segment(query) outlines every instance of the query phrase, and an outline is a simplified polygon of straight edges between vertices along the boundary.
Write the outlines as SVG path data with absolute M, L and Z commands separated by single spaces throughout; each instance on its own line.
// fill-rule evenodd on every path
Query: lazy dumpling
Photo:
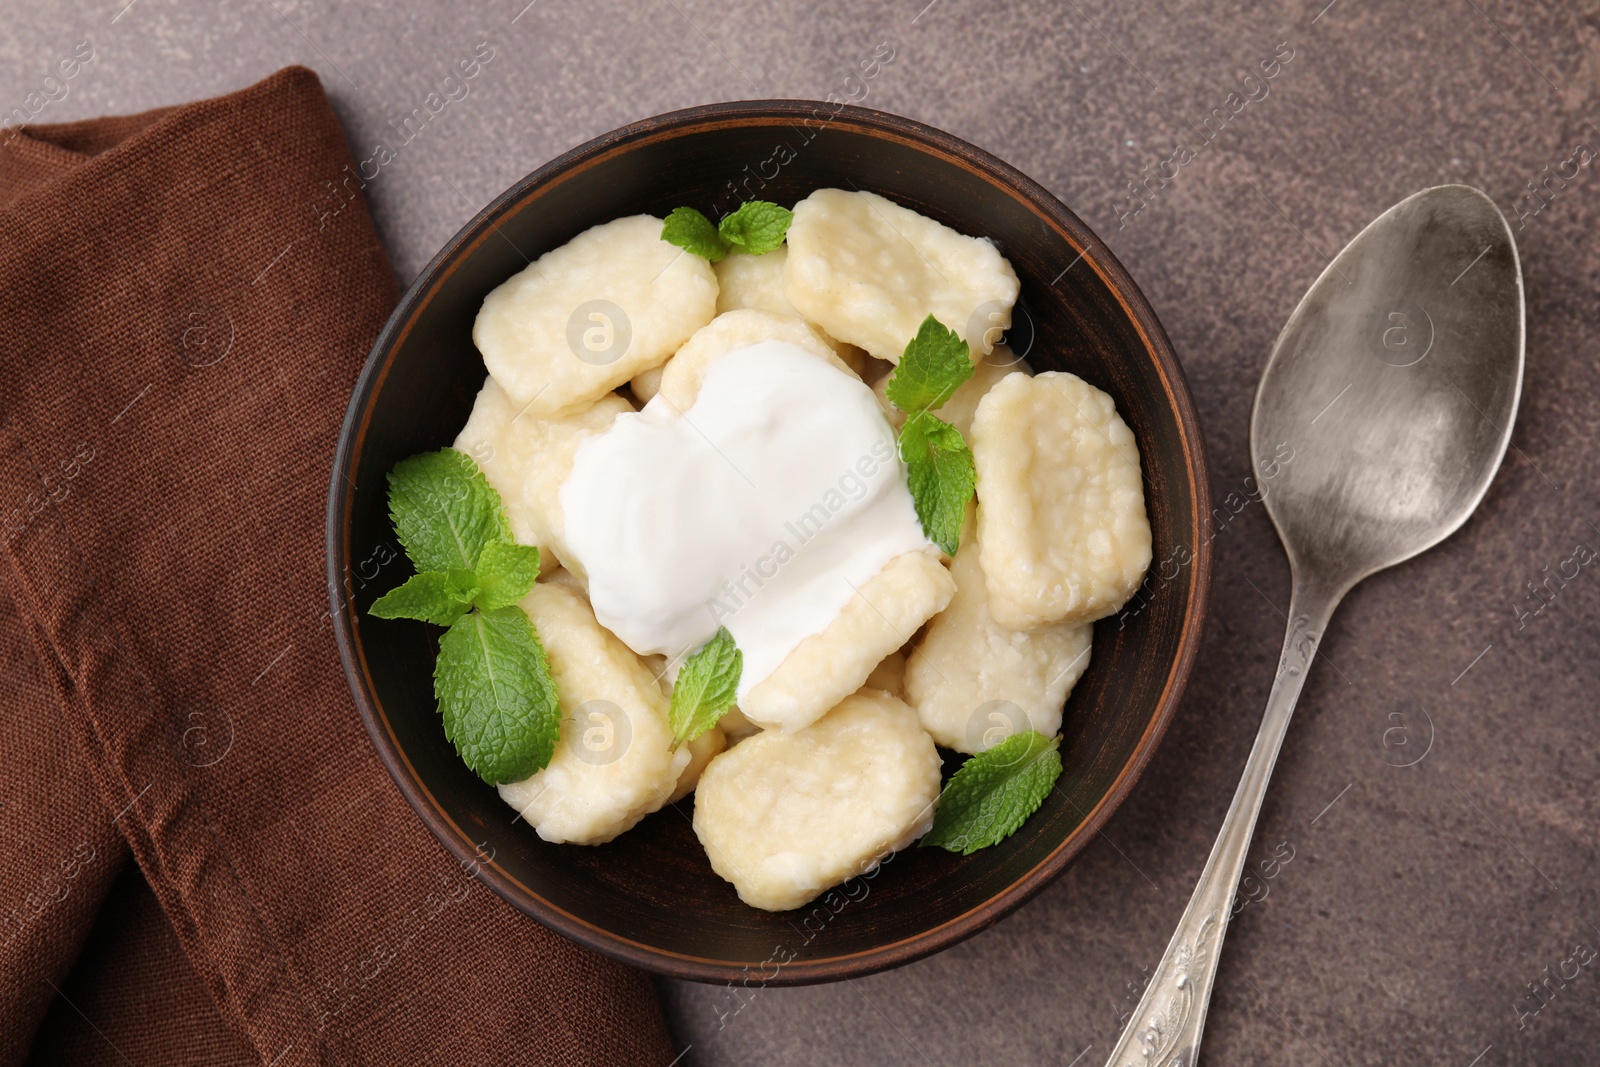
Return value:
M 1092 623 L 1051 623 L 1020 632 L 997 625 L 991 614 L 971 507 L 951 569 L 957 590 L 946 609 L 932 619 L 905 665 L 905 698 L 917 711 L 923 726 L 941 746 L 968 753 L 980 752 L 1016 733 L 1033 730 L 1050 737 L 1060 730 L 1065 699 L 1090 662 Z
M 489 372 L 512 400 L 535 416 L 579 411 L 645 369 L 659 365 L 716 313 L 717 283 L 711 264 L 660 239 L 662 219 L 640 214 L 596 226 L 544 255 L 492 291 L 484 301 L 473 327 L 473 337 Z
M 607 394 L 590 407 L 575 415 L 552 417 L 521 416 L 506 436 L 515 438 L 531 458 L 523 467 L 520 500 L 522 520 L 532 532 L 535 544 L 542 546 L 555 560 L 567 566 L 581 579 L 581 570 L 566 546 L 560 489 L 572 469 L 577 450 L 586 441 L 608 429 L 618 414 L 633 410 L 627 401 L 616 394 Z
M 1051 623 L 1085 623 L 1116 613 L 1141 584 L 1152 554 L 1137 444 L 1109 396 L 1068 372 L 1048 372 L 1032 377 L 1013 373 L 994 386 L 977 405 L 970 442 L 976 464 L 980 555 L 992 618 L 1001 626 L 1020 630 Z
M 784 296 L 803 317 L 817 324 L 832 337 L 863 348 L 873 356 L 895 364 L 929 313 L 968 342 L 974 352 L 988 353 L 1007 325 L 1021 285 L 1011 266 L 990 242 L 967 236 L 872 192 L 821 189 L 797 203 L 788 233 Z
M 696 738 L 685 743 L 682 747 L 689 752 L 690 760 L 681 772 L 669 803 L 675 803 L 694 791 L 699 779 L 710 762 L 727 747 L 728 737 L 720 727 L 715 727 Z
M 693 826 L 716 872 L 735 886 L 741 901 L 772 912 L 800 907 L 830 887 L 874 868 L 885 855 L 911 843 L 930 827 L 941 782 L 941 759 L 910 707 L 887 693 L 866 689 L 845 699 L 809 728 L 793 733 L 767 731 L 745 740 L 712 760 L 697 784 Z
M 719 286 L 716 308 L 717 315 L 742 309 L 756 309 L 782 315 L 801 317 L 784 295 L 784 271 L 788 253 L 787 246 L 781 246 L 773 251 L 757 255 L 734 251 L 713 266 Z
M 750 688 L 739 702 L 745 718 L 763 727 L 788 731 L 805 729 L 842 699 L 862 686 L 884 658 L 905 644 L 923 623 L 946 607 L 955 591 L 955 583 L 933 548 L 902 553 L 854 592 L 839 615 L 820 632 L 803 639 L 767 678 Z
M 546 652 L 562 711 L 561 735 L 549 764 L 530 778 L 498 787 L 503 800 L 519 811 L 542 839 L 556 843 L 597 844 L 611 840 L 669 801 L 692 755 L 687 746 L 673 750 L 667 698 L 654 676 L 633 651 L 599 625 L 582 594 L 566 582 L 539 581 L 520 604 L 534 624 Z
M 518 408 L 490 376 L 479 392 L 468 420 L 452 446 L 472 456 L 490 484 L 500 496 L 513 537 L 518 543 L 538 546 L 543 553 L 549 547 L 541 538 L 542 526 L 525 496 L 523 483 L 534 453 L 533 436 L 524 431 L 526 416 L 518 419 Z
M 695 333 L 663 367 L 654 395 L 666 398 L 666 402 L 681 413 L 692 407 L 699 394 L 701 384 L 712 363 L 732 350 L 766 341 L 786 342 L 828 362 L 853 378 L 856 373 L 842 361 L 829 342 L 798 317 L 754 309 L 741 309 L 721 314 Z

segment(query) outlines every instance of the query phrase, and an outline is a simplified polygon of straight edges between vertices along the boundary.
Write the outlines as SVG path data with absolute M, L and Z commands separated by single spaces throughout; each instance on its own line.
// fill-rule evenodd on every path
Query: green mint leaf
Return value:
M 446 734 L 469 767 L 492 786 L 524 779 L 548 765 L 560 734 L 561 710 L 547 660 L 532 623 L 521 607 L 509 606 L 485 612 L 476 611 L 457 620 L 441 638 L 433 679 Z
M 414 576 L 373 603 L 368 613 L 379 618 L 391 619 L 402 618 L 413 619 L 449 627 L 468 611 L 479 591 L 473 572 L 466 570 L 428 571 Z
M 900 454 L 907 467 L 909 485 L 916 511 L 925 535 L 947 554 L 953 556 L 958 548 L 966 505 L 973 495 L 976 481 L 975 464 L 970 450 L 955 427 L 923 411 L 910 417 L 901 428 L 899 439 Z
M 475 597 L 476 606 L 483 610 L 490 610 L 514 604 L 521 600 L 533 586 L 540 569 L 540 556 L 538 548 L 505 541 L 495 541 L 484 546 L 479 558 L 476 570 L 477 591 Z
M 661 239 L 714 263 L 728 255 L 730 245 L 718 231 L 717 227 L 702 213 L 691 207 L 680 207 L 675 209 L 665 218 Z
M 885 388 L 887 399 L 903 412 L 915 414 L 940 408 L 974 372 L 968 344 L 930 314 L 921 324 L 916 335 L 907 345 L 900 361 Z
M 767 201 L 753 200 L 742 203 L 739 208 L 722 219 L 717 228 L 720 235 L 725 241 L 749 254 L 763 254 L 773 251 L 783 244 L 793 217 L 792 211 Z
M 388 474 L 390 515 L 398 537 L 418 572 L 475 569 L 481 549 L 491 541 L 512 539 L 500 499 L 470 455 L 450 448 L 414 456 L 400 463 Z
M 1058 737 L 1048 738 L 1033 730 L 1012 736 L 964 762 L 941 791 L 932 828 L 921 840 L 921 846 L 936 846 L 965 855 L 997 843 L 1014 833 L 1047 797 L 1062 769 Z
M 676 744 L 694 740 L 712 728 L 735 702 L 743 664 L 742 654 L 728 630 L 724 627 L 688 659 L 673 686 L 669 716 Z

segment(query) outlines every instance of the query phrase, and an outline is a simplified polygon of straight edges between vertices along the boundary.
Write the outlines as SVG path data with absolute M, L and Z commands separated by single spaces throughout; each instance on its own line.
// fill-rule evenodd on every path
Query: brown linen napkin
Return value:
M 224 1024 L 137 864 L 128 862 L 112 887 L 69 975 L 61 984 L 59 995 L 44 987 L 54 999 L 39 1026 L 27 1064 L 31 1067 L 115 1067 L 202 1064 L 206 1067 L 259 1067 L 264 1062 L 250 1046 Z
M 128 118 L 0 132 L 0 663 L 8 692 L 0 727 L 0 1064 L 20 1063 L 131 850 L 209 1000 L 255 1059 L 267 1064 L 663 1064 L 673 1059 L 648 980 L 562 940 L 503 903 L 430 838 L 377 761 L 350 700 L 325 614 L 323 520 L 333 444 L 358 368 L 396 297 L 393 279 L 360 196 L 329 218 L 325 198 L 352 158 L 314 73 L 293 67 L 230 96 Z M 193 1012 L 192 990 L 137 990 L 104 1012 L 137 1012 L 159 1037 L 161 1011 Z M 150 959 L 162 960 L 161 925 L 119 897 L 129 938 L 148 926 Z M 92 951 L 134 968 L 128 947 Z M 139 983 L 175 969 L 147 966 Z

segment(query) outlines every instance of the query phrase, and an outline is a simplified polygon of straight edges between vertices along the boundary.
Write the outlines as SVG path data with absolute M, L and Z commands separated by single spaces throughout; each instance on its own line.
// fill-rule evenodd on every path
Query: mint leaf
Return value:
M 475 569 L 481 549 L 491 541 L 512 539 L 499 496 L 469 455 L 451 448 L 404 459 L 389 474 L 389 510 L 399 539 L 418 572 Z
M 728 630 L 724 626 L 703 646 L 690 657 L 679 674 L 672 690 L 669 721 L 674 733 L 675 744 L 693 740 L 710 730 L 735 702 L 743 664 L 742 654 Z
M 1058 737 L 1048 738 L 1034 730 L 1012 736 L 964 762 L 941 791 L 932 829 L 919 841 L 922 846 L 936 846 L 965 855 L 994 844 L 1013 834 L 1042 803 L 1062 771 Z
M 517 603 L 532 589 L 540 569 L 540 554 L 538 548 L 504 541 L 494 541 L 483 547 L 476 569 L 477 591 L 475 597 L 476 606 L 484 610 L 491 610 Z
M 370 615 L 387 619 L 403 618 L 419 620 L 443 626 L 450 626 L 469 610 L 479 591 L 473 572 L 466 570 L 430 571 L 416 575 L 374 602 L 368 610 Z
M 447 735 L 468 767 L 493 785 L 525 779 L 548 765 L 560 736 L 561 711 L 546 657 L 530 618 L 514 603 L 530 590 L 539 571 L 538 548 L 513 544 L 501 499 L 471 457 L 453 448 L 402 460 L 389 475 L 389 510 L 399 539 L 419 573 L 374 603 L 369 613 L 384 618 L 407 617 L 449 627 L 440 640 L 433 685 Z
M 751 254 L 763 254 L 774 250 L 783 244 L 794 214 L 788 209 L 767 201 L 754 200 L 745 202 L 715 225 L 700 211 L 689 207 L 677 207 L 665 218 L 661 239 L 715 263 L 735 249 Z
M 908 344 L 885 389 L 885 395 L 900 411 L 915 414 L 941 407 L 974 372 L 968 344 L 930 314 L 921 324 L 916 335 Z
M 787 230 L 793 219 L 792 211 L 767 201 L 753 200 L 742 203 L 739 208 L 722 219 L 717 228 L 719 234 L 725 241 L 749 254 L 764 254 L 774 250 L 784 243 Z
M 520 607 L 513 606 L 474 612 L 456 621 L 440 639 L 434 681 L 445 732 L 469 767 L 492 786 L 524 779 L 548 765 L 559 737 L 561 711 L 546 657 L 530 619 Z
M 714 263 L 728 255 L 730 245 L 706 216 L 694 208 L 680 207 L 675 209 L 665 218 L 661 239 Z
M 957 428 L 923 411 L 911 416 L 901 428 L 899 439 L 900 456 L 907 466 L 908 482 L 916 512 L 926 536 L 952 557 L 958 548 L 966 504 L 974 493 L 976 476 L 973 456 Z

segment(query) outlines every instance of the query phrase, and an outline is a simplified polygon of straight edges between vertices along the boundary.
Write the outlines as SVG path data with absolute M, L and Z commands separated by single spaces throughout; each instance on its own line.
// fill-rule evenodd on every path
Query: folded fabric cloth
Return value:
M 68 977 L 60 983 L 59 996 L 47 986 L 40 986 L 54 998 L 37 1032 L 27 1064 L 51 1067 L 62 1065 L 157 1065 L 202 1064 L 206 1067 L 259 1067 L 263 1062 L 253 1048 L 227 1027 L 182 949 L 174 931 L 137 864 L 127 863 L 111 888 Z
M 79 1012 L 104 1040 L 33 1054 L 38 1062 L 132 1062 L 116 1036 L 165 1061 L 299 1064 L 662 1064 L 673 1058 L 648 979 L 565 941 L 507 906 L 428 835 L 376 759 L 347 691 L 327 618 L 322 527 L 334 440 L 357 372 L 397 293 L 359 190 L 338 214 L 325 207 L 352 157 L 314 73 L 292 67 L 233 95 L 133 117 L 0 131 L 0 661 L 8 692 L 0 723 L 0 1065 L 23 1062 L 46 1010 Z M 109 968 L 114 980 L 67 976 L 94 927 L 83 965 Z M 232 1037 L 194 1015 L 213 1010 Z M 167 922 L 140 895 L 146 880 Z

